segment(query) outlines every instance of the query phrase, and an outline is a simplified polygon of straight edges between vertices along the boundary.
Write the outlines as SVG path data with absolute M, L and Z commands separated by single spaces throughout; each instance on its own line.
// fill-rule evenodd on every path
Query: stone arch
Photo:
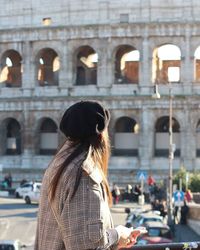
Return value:
M 56 153 L 58 146 L 58 127 L 56 123 L 54 120 L 48 117 L 42 117 L 38 122 L 36 132 L 36 153 L 42 155 L 51 155 Z
M 1 130 L 2 131 L 1 138 L 1 150 L 3 155 L 20 155 L 22 152 L 22 139 L 21 126 L 19 122 L 14 118 L 12 117 L 8 117 L 10 118 L 7 118 L 2 121 Z
M 4 52 L 1 58 L 1 65 L 0 82 L 5 84 L 6 87 L 21 87 L 22 83 L 22 58 L 20 54 L 15 50 L 11 49 Z
M 162 157 L 168 157 L 169 155 L 169 116 L 163 116 L 159 118 L 158 118 L 155 125 L 155 156 Z M 176 148 L 174 154 L 176 156 L 180 156 L 180 140 L 181 142 L 180 133 L 180 125 L 178 121 L 173 117 L 172 118 L 172 123 L 173 141 L 173 145 L 174 143 Z
M 76 50 L 75 57 L 75 61 L 76 81 L 76 85 L 93 85 L 97 84 L 97 77 L 98 59 L 98 55 L 95 50 L 91 47 L 87 45 L 85 45 L 80 47 Z
M 60 59 L 56 51 L 51 48 L 42 48 L 38 53 L 36 57 L 36 78 L 38 82 L 39 86 L 54 86 L 59 84 L 59 79 L 60 63 Z
M 63 48 L 62 46 L 60 50 L 60 42 L 58 43 L 47 42 L 43 42 L 41 43 L 34 44 L 34 47 L 32 53 L 32 57 L 34 62 L 36 63 L 38 59 L 38 56 L 41 51 L 45 49 L 50 49 L 54 51 L 58 55 L 59 59 L 61 59 L 63 54 Z
M 169 81 L 174 82 L 180 82 L 180 77 L 181 57 L 181 52 L 180 48 L 176 45 L 168 43 L 159 46 L 153 50 L 152 69 L 152 81 L 157 84 L 167 84 Z
M 115 123 L 114 128 L 115 133 L 114 136 L 114 155 L 119 155 L 136 156 L 138 155 L 139 137 L 138 139 L 139 128 L 139 124 L 133 119 L 129 117 L 125 116 L 118 118 Z
M 139 82 L 139 68 L 140 54 L 138 50 L 134 47 L 126 44 L 127 45 L 121 45 L 116 48 L 115 57 L 115 83 L 121 84 L 126 83 L 124 84 L 129 83 L 138 84 Z

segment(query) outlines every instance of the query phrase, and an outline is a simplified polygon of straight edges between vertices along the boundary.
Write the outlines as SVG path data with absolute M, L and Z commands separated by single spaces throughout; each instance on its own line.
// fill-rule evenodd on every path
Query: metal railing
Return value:
M 133 247 L 127 249 L 131 250 L 200 250 L 200 241 L 196 242 L 195 240 L 195 242 L 191 242 L 173 243 L 158 244 L 140 245 L 134 245 Z M 128 248 L 124 248 L 120 250 L 128 250 L 126 249 Z

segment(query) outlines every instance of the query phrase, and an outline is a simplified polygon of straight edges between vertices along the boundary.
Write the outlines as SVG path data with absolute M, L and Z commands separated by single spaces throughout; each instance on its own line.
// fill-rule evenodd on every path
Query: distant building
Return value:
M 155 178 L 161 177 L 166 178 L 168 172 L 169 124 L 169 73 L 172 83 L 173 105 L 173 141 L 176 146 L 173 170 L 175 171 L 184 165 L 189 171 L 200 170 L 200 18 L 200 1 L 171 1 L 157 0 L 134 1 L 126 0 L 92 0 L 70 0 L 66 1 L 56 0 L 13 1 L 1 0 L 0 7 L 0 151 L 0 163 L 4 173 L 11 171 L 14 180 L 29 179 L 41 179 L 43 172 L 52 158 L 58 146 L 63 142 L 63 138 L 58 129 L 59 122 L 65 109 L 77 100 L 86 99 L 92 99 L 101 100 L 110 109 L 112 117 L 109 129 L 112 143 L 112 155 L 109 168 L 109 181 L 124 185 L 135 182 L 137 169 L 145 170 Z M 156 100 L 151 97 L 155 88 L 159 92 L 162 98 Z

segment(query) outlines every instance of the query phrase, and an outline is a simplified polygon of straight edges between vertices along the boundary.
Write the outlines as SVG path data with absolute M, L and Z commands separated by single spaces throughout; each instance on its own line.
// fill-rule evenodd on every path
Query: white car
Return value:
M 33 183 L 33 185 L 32 190 L 27 191 L 23 196 L 24 200 L 25 200 L 26 204 L 31 204 L 33 202 L 39 203 L 40 193 L 41 183 L 35 182 L 37 183 Z
M 21 245 L 19 241 L 20 240 L 0 240 L 0 250 L 19 250 L 24 248 L 25 247 Z
M 149 221 L 156 222 L 156 221 L 163 222 L 163 217 L 158 214 L 159 213 L 161 212 L 155 211 L 145 211 L 147 212 L 143 212 L 135 216 L 131 216 L 131 213 L 128 217 L 126 221 L 126 226 L 128 227 L 132 227 L 136 228 L 137 227 L 144 226 L 145 223 Z
M 16 187 L 15 193 L 15 197 L 18 198 L 23 197 L 26 192 L 27 194 L 27 192 L 32 190 L 33 188 L 33 182 L 27 182 L 23 184 L 17 188 Z

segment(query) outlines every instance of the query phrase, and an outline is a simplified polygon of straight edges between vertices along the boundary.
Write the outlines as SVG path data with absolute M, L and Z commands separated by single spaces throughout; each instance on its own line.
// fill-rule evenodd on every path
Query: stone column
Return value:
M 36 68 L 35 61 L 34 63 L 35 58 L 33 58 L 31 41 L 26 41 L 24 42 L 23 43 L 23 58 L 22 65 L 23 69 L 22 78 L 22 87 L 25 95 L 31 96 L 32 95 L 32 91 L 35 87 L 36 81 L 37 80 L 34 71 L 35 73 L 35 66 Z
M 111 62 L 112 61 L 110 57 L 112 57 L 111 56 L 108 49 L 109 45 L 109 44 L 108 40 L 103 40 L 103 38 L 100 42 L 100 52 L 98 64 L 97 79 L 97 84 L 99 87 L 103 87 L 107 88 L 111 86 L 112 82 L 112 74 L 113 74 Z
M 59 57 L 60 61 L 59 80 L 59 86 L 62 90 L 66 88 L 70 85 L 71 87 L 71 79 L 69 79 L 69 75 L 68 62 L 70 61 L 68 57 L 68 53 L 67 42 L 66 40 L 62 40 L 60 45 L 62 48 L 62 56 L 60 59 Z
M 147 169 L 151 167 L 150 164 L 152 156 L 153 150 L 153 135 L 154 131 L 152 119 L 152 115 L 148 109 L 149 108 L 143 107 L 141 111 L 140 132 L 139 145 L 139 156 L 141 168 Z
M 108 21 L 109 17 L 109 4 L 110 4 L 108 0 L 103 0 L 105 1 L 99 1 L 98 6 L 99 23 L 101 23 L 110 22 Z
M 183 48 L 184 52 L 185 50 L 185 55 L 186 56 L 182 57 L 181 66 L 180 77 L 181 75 L 181 81 L 183 84 L 183 90 L 185 95 L 191 94 L 192 92 L 193 74 L 194 70 L 193 69 L 194 64 L 193 61 L 193 57 L 191 57 L 190 50 L 191 52 L 190 39 L 190 28 L 187 24 L 186 26 L 185 37 L 185 42 Z
M 188 109 L 184 109 L 184 120 L 189 122 L 185 123 L 187 124 L 180 124 L 181 129 L 180 133 L 181 137 L 180 140 L 181 148 L 180 146 L 181 153 L 181 157 L 186 168 L 186 169 L 191 170 L 193 169 L 193 161 L 196 157 L 196 145 L 195 141 L 196 139 L 194 134 L 193 133 L 193 129 L 190 122 L 190 112 Z
M 142 50 L 140 60 L 139 80 L 140 92 L 143 95 L 152 95 L 153 93 L 153 86 L 151 82 L 151 66 L 152 62 L 149 60 L 151 60 L 151 56 L 149 53 L 149 49 L 148 32 L 147 27 L 145 27 L 144 30 L 144 35 L 142 43 Z
M 114 83 L 115 79 L 115 58 L 112 58 L 112 51 L 113 49 L 111 41 L 108 38 L 107 54 L 107 67 L 106 71 L 107 77 L 107 85 L 108 87 L 112 87 Z
M 22 164 L 22 168 L 28 168 L 32 167 L 32 158 L 34 154 L 34 144 L 33 125 L 34 123 L 32 114 L 28 110 L 24 110 L 24 127 L 21 137 L 22 135 L 23 141 L 23 147 Z
M 149 54 L 149 43 L 147 35 L 147 31 L 145 31 L 145 35 L 146 34 L 143 39 L 142 46 L 142 50 L 140 56 L 140 62 L 139 79 L 139 83 L 141 87 L 144 86 L 148 87 L 147 86 L 149 85 L 150 86 L 151 79 L 150 68 L 150 64 L 151 66 L 150 60 L 151 56 Z

